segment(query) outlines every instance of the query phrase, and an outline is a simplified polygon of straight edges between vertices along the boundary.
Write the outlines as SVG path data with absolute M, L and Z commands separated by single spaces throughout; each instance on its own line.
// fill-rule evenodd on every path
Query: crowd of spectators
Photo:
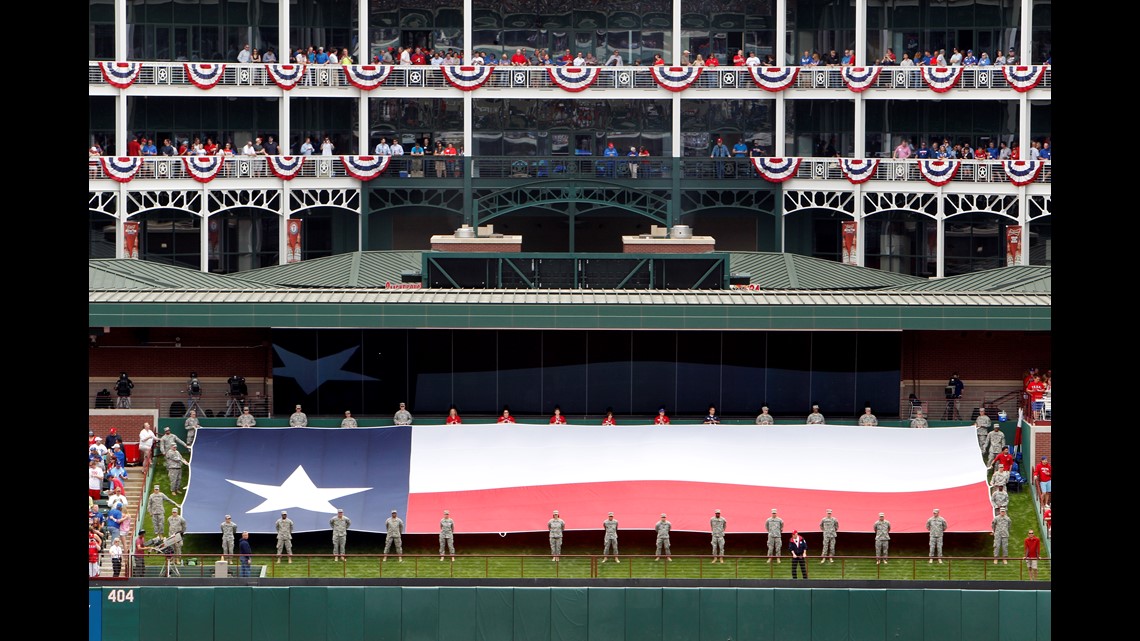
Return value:
M 891 157 L 895 159 L 906 159 L 910 158 L 925 159 L 997 160 L 1051 160 L 1051 135 L 1031 140 L 1029 151 L 1023 159 L 1019 143 L 1013 142 L 1010 146 L 1003 141 L 997 141 L 993 138 L 979 140 L 975 147 L 967 140 L 952 142 L 948 135 L 921 141 L 916 149 L 908 138 L 903 138 L 892 151 Z
M 111 428 L 106 441 L 89 430 L 89 577 L 101 576 L 101 559 L 104 552 L 110 553 L 114 577 L 118 577 L 122 569 L 121 565 L 122 551 L 128 543 L 120 536 L 130 537 L 132 518 L 129 512 L 130 503 L 124 492 L 124 480 L 128 478 L 123 441 L 116 428 Z

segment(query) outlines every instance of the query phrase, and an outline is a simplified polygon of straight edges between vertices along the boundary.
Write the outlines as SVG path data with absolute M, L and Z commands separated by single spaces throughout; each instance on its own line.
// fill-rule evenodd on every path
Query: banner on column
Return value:
M 1011 266 L 1021 264 L 1022 232 L 1022 227 L 1019 225 L 1006 226 L 1006 266 Z
M 843 240 L 842 247 L 842 254 L 841 263 L 852 265 L 857 265 L 857 221 L 843 221 L 842 226 L 842 236 Z
M 220 225 L 216 217 L 209 219 L 208 228 L 208 257 L 211 261 L 220 259 Z
M 124 222 L 124 258 L 135 259 L 139 259 L 139 223 L 135 221 Z
M 301 231 L 302 221 L 297 219 L 290 219 L 287 224 L 287 231 L 288 235 L 287 242 L 287 263 L 295 263 L 301 261 Z

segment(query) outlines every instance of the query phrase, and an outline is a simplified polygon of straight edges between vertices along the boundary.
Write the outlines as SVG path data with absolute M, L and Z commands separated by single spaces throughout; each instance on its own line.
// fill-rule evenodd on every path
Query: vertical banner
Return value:
M 295 263 L 301 261 L 301 229 L 302 221 L 295 219 L 289 219 L 287 225 L 287 231 L 288 235 L 287 242 L 287 263 Z
M 135 259 L 139 259 L 139 223 L 136 221 L 128 221 L 124 223 L 124 258 Z
M 857 265 L 857 221 L 843 221 L 842 226 L 842 252 L 841 263 L 852 265 Z
M 211 260 L 218 260 L 220 257 L 220 224 L 217 219 L 217 217 L 209 218 L 208 227 L 208 258 Z
M 1021 260 L 1022 238 L 1022 227 L 1019 225 L 1006 226 L 1006 266 L 1011 266 L 1020 264 Z

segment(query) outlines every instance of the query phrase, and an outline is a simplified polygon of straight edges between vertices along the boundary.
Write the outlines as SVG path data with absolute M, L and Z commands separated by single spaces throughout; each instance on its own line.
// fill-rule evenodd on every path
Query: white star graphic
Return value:
M 295 508 L 321 513 L 336 513 L 338 509 L 329 502 L 333 499 L 374 489 L 370 487 L 364 488 L 317 488 L 300 464 L 296 469 L 280 486 L 252 483 L 227 479 L 226 481 L 265 499 L 261 504 L 245 513 L 250 514 Z
M 276 367 L 272 370 L 275 376 L 293 378 L 307 396 L 326 382 L 332 380 L 361 381 L 374 381 L 379 379 L 358 373 L 346 371 L 342 368 L 359 346 L 349 348 L 338 353 L 311 360 L 274 345 L 274 349 L 283 363 L 283 367 Z

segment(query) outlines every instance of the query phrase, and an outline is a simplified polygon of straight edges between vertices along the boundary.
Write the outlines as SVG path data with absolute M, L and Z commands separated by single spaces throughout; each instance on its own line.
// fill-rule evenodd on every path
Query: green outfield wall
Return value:
M 297 586 L 140 587 L 125 584 L 114 587 L 94 587 L 89 590 L 89 641 L 705 641 L 1049 641 L 1051 637 L 1051 591 L 1045 590 L 886 589 L 828 588 L 517 587 Z

